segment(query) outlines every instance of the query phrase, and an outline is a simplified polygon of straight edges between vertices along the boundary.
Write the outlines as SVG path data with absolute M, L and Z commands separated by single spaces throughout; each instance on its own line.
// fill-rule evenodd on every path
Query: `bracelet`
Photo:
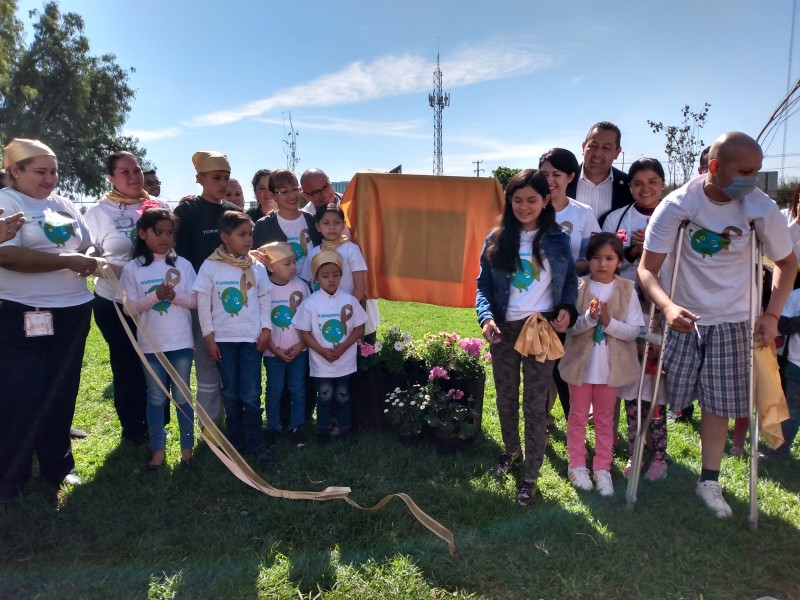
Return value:
M 774 314 L 770 312 L 766 311 L 765 310 L 762 314 L 762 316 L 769 316 L 775 319 L 777 320 L 775 321 L 780 321 L 780 318 Z

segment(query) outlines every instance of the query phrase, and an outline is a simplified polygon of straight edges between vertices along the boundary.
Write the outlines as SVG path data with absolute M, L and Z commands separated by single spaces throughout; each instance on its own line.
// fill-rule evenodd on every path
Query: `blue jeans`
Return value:
M 248 449 L 253 452 L 258 452 L 265 447 L 261 430 L 262 423 L 261 394 L 261 364 L 262 354 L 257 350 L 255 342 L 217 342 L 222 357 L 218 367 L 222 382 L 222 395 L 226 418 L 228 438 L 238 451 Z
M 331 426 L 331 418 L 333 402 L 336 401 L 336 412 L 338 425 L 343 432 L 351 429 L 351 408 L 349 392 L 349 386 L 350 374 L 336 378 L 313 378 L 318 397 L 317 402 L 317 424 L 319 430 L 329 430 Z
M 165 369 L 158 361 L 154 354 L 148 353 L 145 357 L 159 379 L 154 379 L 147 369 L 143 369 L 146 386 L 147 409 L 146 414 L 151 452 L 165 450 L 165 432 L 164 428 L 166 395 L 158 384 L 158 380 L 169 390 L 170 378 Z M 171 385 L 172 398 L 178 403 L 177 412 L 180 434 L 180 449 L 191 449 L 194 445 L 194 413 L 191 403 L 181 393 L 178 385 Z M 184 382 L 189 386 L 194 351 L 190 348 L 164 352 L 165 356 Z
M 291 399 L 290 430 L 303 429 L 305 422 L 306 382 L 309 366 L 308 352 L 304 351 L 288 363 L 277 357 L 263 357 L 267 375 L 266 402 L 267 422 L 268 430 L 281 431 L 280 416 L 280 403 L 284 390 L 288 388 Z
M 791 446 L 800 428 L 800 380 L 786 378 L 786 395 L 787 405 L 789 412 L 789 418 L 781 423 L 784 442 L 775 452 L 785 456 L 789 455 L 791 450 Z

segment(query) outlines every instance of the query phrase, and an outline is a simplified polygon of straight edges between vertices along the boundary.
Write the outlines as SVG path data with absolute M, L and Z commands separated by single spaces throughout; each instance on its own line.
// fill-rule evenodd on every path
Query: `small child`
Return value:
M 351 417 L 349 390 L 349 377 L 357 368 L 355 343 L 362 335 L 367 316 L 355 297 L 339 288 L 342 272 L 342 257 L 334 251 L 323 251 L 314 257 L 311 267 L 315 279 L 321 288 L 302 303 L 293 320 L 295 327 L 299 330 L 301 338 L 311 351 L 310 358 L 310 373 L 314 381 L 318 396 L 317 411 L 318 443 L 323 446 L 331 441 L 331 414 L 335 398 L 340 439 L 346 439 L 350 437 Z
M 344 213 L 340 206 L 333 202 L 318 208 L 315 214 L 316 228 L 322 236 L 322 244 L 309 250 L 308 259 L 305 264 L 305 271 L 301 275 L 302 279 L 312 281 L 310 262 L 316 255 L 325 250 L 336 251 L 342 258 L 342 277 L 340 283 L 340 289 L 352 295 L 360 302 L 364 297 L 366 289 L 366 278 L 367 266 L 359 247 L 355 244 L 344 234 L 345 226 L 345 220 Z
M 311 248 L 321 243 L 321 236 L 315 226 L 314 217 L 300 210 L 301 189 L 296 177 L 290 170 L 280 169 L 271 172 L 269 176 L 269 189 L 273 194 L 279 209 L 258 221 L 253 234 L 254 246 L 259 247 L 271 242 L 279 241 L 288 242 L 294 249 L 297 260 L 297 270 L 301 275 L 304 271 L 304 265 L 308 258 L 308 253 Z
M 193 289 L 196 275 L 192 265 L 185 259 L 177 255 L 173 247 L 177 219 L 168 209 L 152 208 L 144 211 L 136 226 L 137 233 L 131 253 L 132 259 L 123 269 L 121 283 L 129 300 L 125 307 L 125 313 L 139 314 L 143 328 L 137 329 L 137 339 L 148 362 L 162 384 L 166 387 L 170 380 L 167 372 L 155 357 L 155 350 L 162 351 L 187 386 L 190 380 L 194 345 L 191 310 L 197 307 L 197 297 Z M 152 456 L 147 466 L 148 470 L 159 470 L 165 458 L 165 411 L 166 395 L 149 371 L 145 368 L 147 408 L 146 415 Z M 172 384 L 172 393 L 178 405 L 177 413 L 180 432 L 181 464 L 187 464 L 192 460 L 194 441 L 194 412 L 191 404 L 177 385 Z M 151 347 L 151 340 L 157 347 Z
M 305 418 L 306 382 L 309 366 L 308 352 L 292 320 L 302 302 L 309 294 L 308 285 L 297 276 L 297 264 L 294 250 L 287 242 L 273 242 L 258 249 L 267 257 L 269 278 L 273 286 L 271 290 L 271 313 L 272 335 L 263 359 L 267 374 L 266 405 L 268 438 L 276 439 L 281 430 L 280 403 L 284 390 L 288 388 L 291 404 L 289 427 L 291 443 L 298 448 L 306 445 L 306 437 L 304 432 Z
M 571 405 L 567 428 L 568 474 L 572 485 L 581 490 L 591 490 L 593 486 L 586 464 L 585 437 L 590 405 L 593 410 L 596 441 L 593 469 L 598 492 L 603 496 L 612 496 L 614 491 L 610 473 L 614 432 L 613 422 L 619 387 L 633 382 L 638 375 L 634 365 L 638 364 L 635 341 L 643 324 L 643 316 L 632 281 L 620 277 L 618 273 L 623 261 L 623 248 L 621 240 L 612 233 L 600 233 L 590 239 L 587 251 L 590 275 L 580 278 L 576 307 L 580 315 L 572 329 L 567 332 L 565 352 L 559 367 L 563 379 L 569 384 Z
M 228 438 L 238 451 L 250 450 L 260 462 L 272 460 L 270 452 L 266 449 L 261 430 L 261 358 L 270 341 L 270 282 L 263 266 L 251 258 L 253 223 L 244 212 L 226 211 L 219 220 L 219 230 L 222 244 L 201 266 L 194 288 L 198 293 L 198 313 L 206 351 L 210 360 L 218 364 L 222 382 L 222 396 L 226 417 Z

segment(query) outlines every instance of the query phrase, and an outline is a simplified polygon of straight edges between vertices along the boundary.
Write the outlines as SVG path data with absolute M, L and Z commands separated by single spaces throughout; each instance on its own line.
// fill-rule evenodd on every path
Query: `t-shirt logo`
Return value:
M 562 232 L 568 235 L 571 235 L 574 229 L 574 225 L 569 221 L 563 221 L 560 225 Z
M 276 306 L 271 313 L 271 320 L 274 326 L 278 327 L 281 329 L 288 329 L 292 322 L 292 318 L 296 312 L 297 308 L 302 301 L 302 292 L 296 291 L 289 296 L 289 304 Z
M 54 243 L 59 247 L 63 247 L 71 236 L 75 236 L 74 221 L 70 213 L 59 211 L 45 210 L 43 215 L 45 222 L 39 221 L 39 224 L 48 240 Z
M 540 273 L 538 267 L 530 261 L 526 259 L 520 259 L 520 266 L 514 274 L 512 280 L 512 285 L 520 291 L 527 291 L 534 280 L 538 281 Z
M 342 307 L 339 320 L 335 319 L 330 319 L 320 326 L 322 335 L 325 340 L 333 344 L 337 344 L 342 341 L 347 334 L 347 322 L 353 317 L 353 310 L 351 305 L 347 304 Z
M 741 236 L 742 232 L 738 227 L 730 226 L 724 229 L 722 233 L 717 233 L 701 228 L 687 231 L 691 237 L 691 247 L 704 258 L 707 256 L 711 256 L 721 251 L 729 248 L 731 234 Z
M 161 315 L 167 312 L 171 305 L 170 301 L 165 299 L 159 302 L 151 308 Z M 156 285 L 154 285 L 147 290 L 147 293 L 154 292 L 160 287 L 160 283 Z
M 298 242 L 289 242 L 295 252 L 295 256 L 298 261 L 307 256 L 309 243 L 313 245 L 307 229 L 303 229 L 299 235 Z

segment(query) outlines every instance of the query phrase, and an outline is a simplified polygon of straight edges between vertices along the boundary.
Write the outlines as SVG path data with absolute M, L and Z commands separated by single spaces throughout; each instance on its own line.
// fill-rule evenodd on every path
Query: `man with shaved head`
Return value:
M 756 342 L 767 346 L 775 339 L 782 308 L 792 288 L 798 267 L 785 219 L 774 202 L 756 187 L 758 172 L 762 164 L 762 150 L 755 140 L 742 132 L 729 132 L 719 137 L 711 146 L 707 177 L 698 177 L 668 195 L 655 211 L 648 226 L 638 274 L 645 293 L 659 307 L 669 326 L 664 352 L 664 370 L 674 407 L 682 409 L 698 398 L 701 409 L 702 472 L 695 492 L 719 519 L 732 515 L 718 482 L 721 461 L 727 437 L 729 419 L 749 416 L 750 291 L 753 286 L 753 265 L 749 234 L 752 226 L 766 255 L 775 262 L 771 299 L 755 323 Z M 672 254 L 677 241 L 683 246 L 674 297 L 667 296 L 672 272 Z M 679 229 L 683 221 L 688 223 L 678 239 Z
M 340 204 L 341 196 L 335 193 L 332 187 L 329 179 L 325 172 L 317 168 L 310 168 L 303 172 L 300 178 L 300 185 L 302 189 L 302 195 L 308 202 L 301 210 L 313 215 L 317 209 L 330 203 Z

